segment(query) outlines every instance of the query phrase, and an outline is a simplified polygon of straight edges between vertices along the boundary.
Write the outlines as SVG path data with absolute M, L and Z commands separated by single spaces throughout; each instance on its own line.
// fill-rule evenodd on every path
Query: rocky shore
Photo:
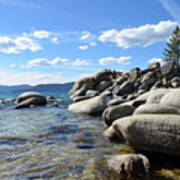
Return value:
M 108 70 L 104 70 L 90 77 L 84 78 L 76 82 L 74 86 L 70 92 L 70 96 L 73 101 L 68 110 L 74 113 L 78 113 L 96 116 L 101 116 L 108 128 L 104 131 L 104 135 L 111 140 L 115 139 L 123 141 L 138 151 L 145 152 L 159 153 L 176 156 L 180 156 L 180 77 L 180 73 L 176 68 L 175 63 L 170 62 L 162 65 L 162 66 L 158 63 L 151 64 L 147 69 L 142 70 L 139 68 L 135 68 L 126 73 Z M 124 157 L 115 155 L 111 158 L 109 157 L 107 161 L 108 166 L 120 175 L 125 173 L 127 177 L 141 174 L 138 170 L 139 167 L 144 170 L 145 176 L 142 177 L 148 177 L 149 162 L 147 158 L 142 155 L 136 154 L 130 154 Z

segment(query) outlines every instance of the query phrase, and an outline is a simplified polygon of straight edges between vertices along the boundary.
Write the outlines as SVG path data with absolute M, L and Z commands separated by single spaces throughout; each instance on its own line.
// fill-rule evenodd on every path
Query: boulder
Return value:
M 179 77 L 175 77 L 171 80 L 170 84 L 171 82 L 171 87 L 176 88 L 180 87 L 180 78 Z
M 106 162 L 109 169 L 112 170 L 120 176 L 124 175 L 129 178 L 131 177 L 143 179 L 147 179 L 149 177 L 149 173 L 150 165 L 149 161 L 144 155 L 136 154 L 126 154 L 122 155 L 111 155 L 106 157 Z
M 160 80 L 156 82 L 151 88 L 151 90 L 156 90 L 156 89 L 164 87 L 163 82 Z
M 169 89 L 162 90 L 158 89 L 160 90 L 155 90 L 154 93 L 150 93 L 147 99 L 146 103 L 151 104 L 161 103 L 160 102 L 161 98 L 171 90 Z
M 172 106 L 178 108 L 180 108 L 180 88 L 176 88 L 178 89 L 172 89 L 171 91 L 164 95 L 160 101 L 160 105 L 161 104 Z
M 102 94 L 104 95 L 97 96 L 90 99 L 85 100 L 75 103 L 71 104 L 68 109 L 70 111 L 74 113 L 78 113 L 90 115 L 100 115 L 104 110 L 107 106 L 107 104 L 111 99 L 112 98 L 111 94 Z
M 117 86 L 114 90 L 113 93 L 116 95 L 121 96 L 122 95 L 126 95 L 132 93 L 134 89 L 134 83 L 131 81 L 128 81 L 124 82 L 121 86 Z
M 134 148 L 138 150 L 143 150 L 147 151 L 163 153 L 171 155 L 180 155 L 180 116 L 178 115 L 172 115 L 168 114 L 164 115 L 154 115 L 150 114 L 152 115 L 135 115 L 119 119 L 115 121 L 112 125 L 115 130 L 116 130 L 116 134 L 120 134 L 122 135 L 118 138 L 124 138 L 126 142 Z
M 127 101 L 122 97 L 118 97 L 116 98 L 115 98 L 110 101 L 109 100 L 108 106 L 118 105 L 123 103 Z
M 27 108 L 30 107 L 41 106 L 46 105 L 47 102 L 46 99 L 43 99 L 35 97 L 31 97 L 29 98 L 24 100 L 19 103 L 15 106 L 15 109 Z
M 156 83 L 157 79 L 157 76 L 155 72 L 150 72 L 146 73 L 143 77 L 141 81 L 143 87 L 144 85 L 147 90 L 155 83 Z
M 111 126 L 107 128 L 103 133 L 104 136 L 110 140 L 117 140 L 120 135 L 116 135 L 116 130 Z M 120 138 L 123 139 L 123 137 Z
M 20 103 L 25 100 L 31 98 L 36 98 L 40 99 L 43 103 L 46 102 L 47 102 L 46 97 L 43 95 L 39 93 L 35 92 L 25 92 L 21 94 L 16 98 L 15 104 L 16 102 L 16 104 Z
M 99 93 L 99 92 L 95 90 L 87 90 L 86 95 L 86 96 L 90 97 L 94 97 L 100 94 Z
M 96 87 L 97 91 L 101 92 L 108 88 L 108 87 L 112 85 L 112 82 L 110 81 L 101 81 Z
M 170 91 L 169 90 L 169 89 L 164 88 L 160 88 L 158 89 L 149 91 L 139 96 L 136 100 L 141 101 L 147 101 L 148 97 L 151 96 L 158 94 L 162 94 Z
M 174 108 L 174 107 L 161 104 L 145 104 L 140 106 L 135 110 L 134 114 L 180 114 L 180 112 L 178 108 Z
M 135 81 L 141 74 L 141 72 L 140 68 L 136 67 L 138 68 L 134 68 L 130 70 L 129 74 L 129 78 L 127 78 L 131 81 Z
M 128 78 L 127 74 L 125 74 L 117 78 L 115 82 L 118 84 L 116 85 L 122 85 Z
M 96 84 L 100 83 L 102 81 L 112 81 L 116 76 L 116 72 L 114 71 L 109 70 L 105 69 L 106 70 L 103 70 L 95 74 L 94 77 Z
M 175 70 L 175 63 L 173 62 L 169 62 L 165 63 L 163 66 L 162 64 L 161 70 L 161 74 L 164 76 L 166 76 L 170 74 L 173 74 Z
M 113 122 L 114 120 L 127 116 L 132 115 L 135 109 L 135 107 L 127 105 L 118 105 L 116 106 L 111 106 L 106 109 L 105 110 L 102 115 L 102 117 L 107 125 L 110 126 Z
M 77 96 L 73 98 L 73 101 L 76 102 L 82 101 L 88 99 L 92 98 L 88 96 Z
M 156 62 L 157 63 L 153 63 L 149 64 L 148 69 L 152 71 L 156 71 L 160 70 L 160 66 L 161 68 L 160 63 Z
M 87 91 L 89 89 L 93 89 L 95 85 L 95 80 L 93 76 L 89 77 L 86 77 L 79 80 L 75 83 L 73 87 L 70 91 L 69 94 L 72 95 L 77 91 L 83 87 L 85 84 Z
M 87 90 L 88 90 L 88 85 L 86 84 L 84 84 L 81 88 L 73 93 L 71 97 L 73 99 L 76 97 L 80 96 L 84 96 L 85 95 Z

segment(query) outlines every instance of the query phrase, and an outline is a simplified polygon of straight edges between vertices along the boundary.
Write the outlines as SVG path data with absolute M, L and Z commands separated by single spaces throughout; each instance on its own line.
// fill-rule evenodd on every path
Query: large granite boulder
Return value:
M 114 171 L 115 173 L 119 174 L 119 176 L 123 175 L 126 177 L 132 177 L 136 178 L 147 179 L 149 175 L 150 164 L 148 159 L 143 155 L 139 154 L 125 154 L 123 155 L 111 155 L 106 157 L 106 162 L 109 169 Z
M 90 97 L 94 97 L 100 94 L 99 93 L 99 92 L 95 90 L 87 90 L 86 92 L 86 96 Z
M 171 80 L 170 84 L 171 82 L 171 87 L 176 88 L 180 87 L 180 77 L 175 77 Z
M 135 110 L 134 114 L 180 114 L 180 110 L 177 108 L 175 108 L 171 106 L 160 104 L 145 104 L 140 106 Z
M 112 82 L 110 81 L 101 81 L 96 87 L 97 91 L 101 92 L 108 88 L 108 87 L 112 85 Z
M 116 71 L 113 71 L 105 69 L 106 70 L 103 70 L 95 74 L 94 77 L 96 84 L 100 83 L 102 81 L 112 81 L 116 76 Z
M 113 99 L 108 103 L 108 106 L 112 106 L 121 104 L 127 101 L 122 97 L 118 97 Z
M 77 102 L 81 101 L 92 98 L 89 96 L 77 96 L 73 98 L 73 102 Z
M 161 67 L 159 62 L 155 62 L 157 63 L 153 63 L 149 64 L 148 69 L 152 71 L 159 71 Z
M 69 94 L 72 95 L 77 91 L 83 87 L 84 85 L 86 88 L 86 90 L 91 89 L 93 89 L 95 85 L 96 81 L 95 83 L 95 80 L 93 76 L 89 77 L 86 77 L 79 80 L 75 83 L 73 87 L 70 91 Z
M 128 75 L 126 74 L 125 74 L 121 76 L 116 79 L 115 82 L 118 84 L 116 85 L 121 85 L 128 79 Z
M 135 68 L 131 69 L 129 73 L 127 74 L 129 74 L 129 78 L 127 78 L 131 81 L 135 81 L 141 74 L 141 72 L 140 68 L 136 67 L 138 68 Z
M 142 88 L 144 88 L 148 90 L 150 90 L 148 89 L 152 87 L 151 86 L 155 84 L 157 81 L 157 74 L 154 72 L 150 72 L 146 73 L 143 77 L 141 81 L 142 85 Z
M 85 95 L 87 90 L 88 90 L 88 84 L 84 84 L 83 86 L 72 94 L 71 98 L 74 100 L 74 98 L 78 97 L 79 96 L 84 96 Z
M 171 91 L 164 95 L 160 101 L 161 104 L 172 106 L 178 108 L 180 108 L 180 88 L 176 88 L 178 89 L 172 89 Z
M 147 99 L 146 103 L 151 104 L 161 103 L 160 102 L 160 101 L 164 95 L 168 93 L 170 90 L 171 89 L 157 89 L 156 91 L 155 89 L 153 93 L 149 93 L 149 95 Z
M 111 106 L 106 109 L 105 110 L 102 115 L 102 117 L 106 124 L 109 126 L 113 123 L 114 120 L 127 116 L 132 115 L 135 109 L 135 107 L 128 105 L 118 105 L 116 106 Z
M 112 124 L 113 128 L 117 131 L 116 134 L 120 134 L 120 138 L 124 138 L 127 143 L 133 147 L 138 150 L 143 150 L 147 151 L 163 153 L 171 155 L 180 155 L 180 116 L 178 115 L 172 115 L 168 114 L 164 115 L 158 115 L 160 114 L 156 115 L 136 115 L 123 118 L 117 120 Z
M 173 62 L 169 62 L 165 63 L 163 66 L 162 64 L 161 70 L 161 74 L 164 76 L 166 76 L 174 73 L 175 69 L 175 63 Z
M 159 88 L 161 89 L 152 90 L 145 93 L 139 96 L 136 100 L 139 101 L 147 101 L 148 98 L 152 96 L 155 96 L 160 94 L 160 95 L 165 93 L 170 91 L 168 90 L 170 89 L 163 88 Z
M 23 93 L 17 97 L 15 103 L 16 103 L 16 107 L 14 108 L 18 109 L 32 106 L 42 106 L 47 104 L 47 100 L 45 96 L 39 93 L 35 92 L 26 92 L 24 93 Z
M 126 95 L 132 93 L 134 89 L 134 82 L 130 81 L 128 81 L 124 82 L 121 86 L 117 86 L 114 90 L 113 92 L 114 94 L 119 96 L 124 95 Z
M 75 103 L 71 104 L 68 109 L 70 111 L 74 113 L 77 113 L 91 115 L 100 115 L 104 110 L 107 106 L 107 104 L 111 99 L 112 98 L 110 94 L 102 94 L 104 95 L 97 96 L 93 98 L 85 100 Z

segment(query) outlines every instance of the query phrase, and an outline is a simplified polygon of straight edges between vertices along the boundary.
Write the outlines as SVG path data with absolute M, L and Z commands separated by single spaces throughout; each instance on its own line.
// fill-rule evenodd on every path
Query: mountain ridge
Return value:
M 70 90 L 74 84 L 74 82 L 68 82 L 70 83 L 57 84 L 59 83 L 49 84 L 43 84 L 33 85 L 35 86 L 25 84 L 19 85 L 0 85 L 0 93 L 7 93 L 11 92 L 12 93 L 26 91 L 32 91 L 49 92 L 57 92 L 59 91 L 66 92 Z

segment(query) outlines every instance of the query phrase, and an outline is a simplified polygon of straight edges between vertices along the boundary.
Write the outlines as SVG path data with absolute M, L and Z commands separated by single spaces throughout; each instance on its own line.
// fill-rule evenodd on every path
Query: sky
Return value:
M 0 85 L 7 85 L 31 84 L 32 85 L 48 83 L 64 83 L 74 81 L 78 79 L 95 73 L 103 69 L 110 69 L 122 71 L 127 71 L 134 67 L 146 68 L 149 63 L 160 62 L 163 57 L 163 50 L 173 30 L 180 22 L 180 0 L 83 0 L 0 0 L 0 21 L 1 25 L 0 32 Z

